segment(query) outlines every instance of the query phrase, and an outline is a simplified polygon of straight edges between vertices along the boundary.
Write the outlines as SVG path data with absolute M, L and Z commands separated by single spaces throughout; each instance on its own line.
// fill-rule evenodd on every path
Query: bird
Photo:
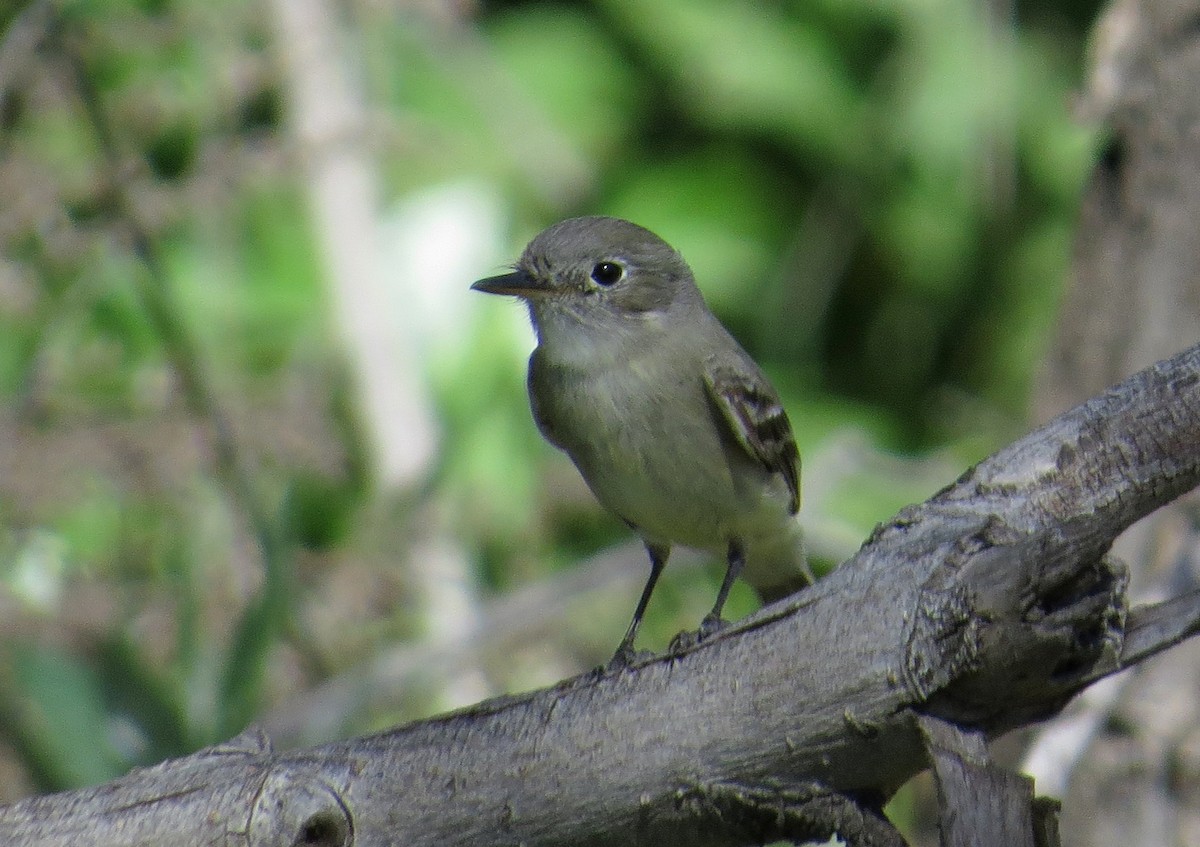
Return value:
M 767 603 L 812 583 L 797 515 L 801 502 L 799 453 L 781 397 L 756 363 L 710 311 L 684 258 L 662 238 L 637 224 L 616 217 L 588 216 L 564 220 L 535 235 L 509 273 L 478 280 L 470 287 L 479 292 L 518 297 L 526 302 L 538 342 L 529 359 L 527 386 L 533 418 L 544 439 L 567 453 L 600 503 L 640 535 L 650 559 L 650 572 L 629 625 L 608 667 L 622 668 L 634 661 L 637 632 L 673 545 L 723 554 L 727 568 L 714 604 L 692 639 L 703 640 L 723 626 L 722 612 L 733 582 L 742 575 Z

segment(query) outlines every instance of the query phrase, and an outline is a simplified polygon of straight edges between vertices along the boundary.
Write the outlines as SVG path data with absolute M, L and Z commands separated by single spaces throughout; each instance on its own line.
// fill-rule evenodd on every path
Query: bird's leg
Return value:
M 741 542 L 736 539 L 731 539 L 728 546 L 727 555 L 727 569 L 712 610 L 702 621 L 697 635 L 702 639 L 718 631 L 724 624 L 721 614 L 731 587 L 742 571 L 745 561 L 745 555 Z
M 607 669 L 613 670 L 628 666 L 635 656 L 634 642 L 649 601 L 670 553 L 670 547 L 645 542 L 651 565 L 651 571 L 628 628 Z

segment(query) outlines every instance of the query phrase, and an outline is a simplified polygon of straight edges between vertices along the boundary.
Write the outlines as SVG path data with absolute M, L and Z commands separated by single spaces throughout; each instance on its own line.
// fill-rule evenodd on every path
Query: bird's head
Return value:
M 568 219 L 543 231 L 528 244 L 511 273 L 480 280 L 472 285 L 473 290 L 522 297 L 528 304 L 541 343 L 555 344 L 559 333 L 594 342 L 600 340 L 591 336 L 608 333 L 620 336 L 622 331 L 662 322 L 672 310 L 692 308 L 703 301 L 687 264 L 676 250 L 649 230 L 619 218 L 594 216 Z

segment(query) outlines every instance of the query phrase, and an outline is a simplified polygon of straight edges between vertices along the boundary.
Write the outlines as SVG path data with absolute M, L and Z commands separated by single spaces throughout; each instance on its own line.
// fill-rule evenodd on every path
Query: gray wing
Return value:
M 776 392 L 753 364 L 747 360 L 748 368 L 731 367 L 710 359 L 705 366 L 704 378 L 709 394 L 726 421 L 736 441 L 767 470 L 783 477 L 790 493 L 789 511 L 795 515 L 800 504 L 799 482 L 800 460 L 789 420 Z
M 527 382 L 527 389 L 533 418 L 539 431 L 548 442 L 560 449 L 566 449 L 562 440 L 555 432 L 552 400 L 554 396 L 547 391 L 549 382 L 554 378 L 550 368 L 543 360 L 539 348 L 535 348 L 529 359 Z

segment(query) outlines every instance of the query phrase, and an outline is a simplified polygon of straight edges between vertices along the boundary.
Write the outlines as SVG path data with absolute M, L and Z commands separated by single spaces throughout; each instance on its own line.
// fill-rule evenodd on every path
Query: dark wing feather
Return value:
M 535 348 L 530 357 L 527 378 L 527 388 L 532 415 L 539 431 L 548 442 L 560 449 L 566 449 L 562 439 L 555 431 L 553 409 L 549 401 L 554 398 L 543 390 L 552 378 L 549 373 L 549 369 L 539 348 Z
M 774 389 L 751 363 L 752 370 L 743 370 L 709 360 L 706 364 L 704 378 L 709 393 L 728 425 L 737 442 L 769 471 L 783 476 L 791 495 L 789 510 L 793 514 L 798 511 L 800 503 L 799 483 L 800 465 L 799 454 L 787 415 Z

